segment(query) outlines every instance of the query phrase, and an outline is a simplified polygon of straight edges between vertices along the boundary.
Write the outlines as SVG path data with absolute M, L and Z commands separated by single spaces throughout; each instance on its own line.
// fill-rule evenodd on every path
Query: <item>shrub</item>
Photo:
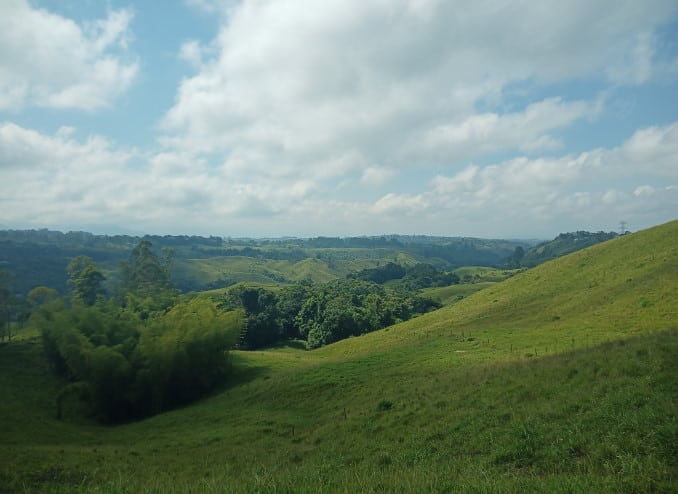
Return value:
M 79 395 L 88 402 L 92 414 L 104 422 L 117 422 L 149 415 L 190 401 L 202 396 L 224 381 L 230 370 L 227 352 L 233 347 L 242 327 L 242 315 L 240 311 L 224 312 L 208 301 L 196 299 L 180 303 L 164 314 L 143 320 L 129 311 L 102 305 L 87 307 L 79 305 L 52 313 L 41 313 L 36 316 L 36 322 L 41 332 L 47 356 L 56 371 L 73 383 L 78 383 Z

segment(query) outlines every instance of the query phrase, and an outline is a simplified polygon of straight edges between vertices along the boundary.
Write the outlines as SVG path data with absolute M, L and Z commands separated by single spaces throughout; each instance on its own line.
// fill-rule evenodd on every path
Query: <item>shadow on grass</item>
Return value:
M 303 340 L 287 340 L 271 348 L 282 348 L 280 349 L 286 348 L 302 350 L 307 350 L 307 343 Z
M 253 366 L 251 362 L 246 361 L 242 356 L 235 354 L 231 354 L 232 371 L 226 382 L 214 390 L 210 395 L 211 395 L 245 384 L 270 373 L 271 368 L 267 366 Z

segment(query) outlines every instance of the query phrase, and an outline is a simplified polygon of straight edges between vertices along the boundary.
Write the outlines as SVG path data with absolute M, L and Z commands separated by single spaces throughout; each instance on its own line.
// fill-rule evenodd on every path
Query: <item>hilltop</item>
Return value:
M 453 305 L 391 327 L 309 352 L 290 346 L 255 352 L 235 352 L 236 377 L 229 387 L 195 405 L 117 428 L 55 420 L 53 403 L 61 383 L 47 372 L 37 338 L 0 346 L 0 421 L 3 425 L 0 453 L 0 483 L 7 491 L 52 492 L 568 492 L 670 491 L 678 478 L 678 333 L 675 322 L 678 309 L 678 220 L 668 224 L 608 241 L 530 269 L 467 297 Z

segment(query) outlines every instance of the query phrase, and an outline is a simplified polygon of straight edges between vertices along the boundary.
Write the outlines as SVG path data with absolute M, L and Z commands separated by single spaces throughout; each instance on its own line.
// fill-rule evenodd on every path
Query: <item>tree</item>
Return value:
M 273 344 L 280 340 L 282 335 L 282 328 L 281 319 L 279 315 L 276 294 L 263 288 L 241 286 L 228 290 L 224 305 L 231 309 L 242 308 L 245 312 L 247 318 L 241 342 L 242 346 L 249 349 L 259 348 Z
M 73 297 L 77 300 L 81 301 L 84 305 L 89 306 L 94 305 L 99 297 L 101 297 L 106 293 L 103 284 L 106 278 L 96 267 L 91 258 L 84 256 L 78 256 L 71 261 L 67 267 L 67 271 L 69 275 L 68 284 L 72 286 L 73 293 Z
M 34 317 L 35 325 L 40 329 L 46 354 L 55 371 L 70 381 L 59 396 L 57 404 L 61 416 L 66 400 L 75 399 L 86 403 L 92 415 L 104 422 L 117 422 L 150 415 L 190 401 L 202 396 L 224 381 L 231 369 L 228 352 L 233 346 L 242 328 L 242 311 L 223 311 L 210 301 L 202 298 L 179 303 L 165 313 L 156 313 L 146 321 L 141 321 L 137 314 L 116 306 L 112 301 L 93 305 L 75 304 L 70 307 L 62 306 L 53 311 L 37 311 Z
M 58 293 L 55 289 L 44 286 L 38 286 L 29 291 L 27 295 L 27 299 L 31 305 L 36 306 L 41 306 L 48 303 L 55 301 L 58 297 Z
M 517 246 L 512 254 L 509 258 L 507 263 L 510 268 L 517 268 L 521 267 L 522 260 L 525 256 L 525 252 L 523 246 Z
M 295 339 L 301 337 L 301 332 L 298 324 L 297 315 L 301 310 L 306 300 L 310 296 L 312 289 L 312 285 L 308 282 L 301 282 L 285 288 L 280 291 L 277 298 L 277 311 L 281 330 L 283 337 Z
M 166 309 L 172 305 L 176 291 L 169 278 L 171 258 L 171 253 L 168 251 L 164 253 L 166 265 L 161 264 L 156 254 L 151 249 L 153 244 L 146 240 L 142 240 L 133 249 L 128 260 L 121 263 L 121 273 L 122 277 L 121 290 L 122 297 L 126 299 L 126 304 L 147 318 L 151 312 Z
M 0 271 L 0 341 L 4 341 L 5 337 L 11 340 L 12 336 L 11 327 L 11 321 L 17 302 L 17 300 L 11 288 L 14 276 L 13 274 L 7 271 Z

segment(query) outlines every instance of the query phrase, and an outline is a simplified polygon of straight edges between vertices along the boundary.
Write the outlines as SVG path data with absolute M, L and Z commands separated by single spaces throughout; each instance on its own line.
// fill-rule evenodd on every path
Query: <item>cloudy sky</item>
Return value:
M 671 0 L 541 0 L 537 2 L 489 0 L 106 0 L 1 0 L 0 5 L 0 228 L 47 228 L 108 233 L 205 234 L 232 236 L 426 234 L 504 238 L 550 238 L 566 230 L 618 230 L 620 221 L 637 230 L 678 218 L 678 2 Z

